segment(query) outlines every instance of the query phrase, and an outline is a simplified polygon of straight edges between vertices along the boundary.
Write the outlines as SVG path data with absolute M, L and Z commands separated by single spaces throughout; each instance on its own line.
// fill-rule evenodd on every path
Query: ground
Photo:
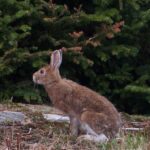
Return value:
M 140 116 L 131 116 L 124 113 L 122 115 L 124 119 L 124 127 L 126 128 L 130 127 L 143 128 L 143 130 L 137 131 L 122 131 L 119 139 L 115 139 L 110 141 L 106 144 L 95 143 L 86 141 L 80 141 L 73 137 L 69 136 L 69 123 L 54 123 L 46 121 L 43 117 L 41 113 L 55 113 L 59 114 L 60 112 L 56 110 L 49 106 L 41 105 L 31 105 L 8 103 L 10 104 L 0 104 L 0 111 L 7 110 L 24 112 L 27 117 L 23 123 L 17 123 L 6 122 L 0 126 L 0 150 L 150 150 L 150 117 Z

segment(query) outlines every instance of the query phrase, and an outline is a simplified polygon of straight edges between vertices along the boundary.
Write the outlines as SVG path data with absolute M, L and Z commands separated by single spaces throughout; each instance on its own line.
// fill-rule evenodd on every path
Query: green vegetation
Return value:
M 50 51 L 64 47 L 64 54 L 63 63 L 61 69 L 61 74 L 64 76 L 89 87 L 101 93 L 109 98 L 121 111 L 125 111 L 131 113 L 150 113 L 150 79 L 150 61 L 149 57 L 150 39 L 150 31 L 149 27 L 150 23 L 150 11 L 149 6 L 150 0 L 120 0 L 116 1 L 112 0 L 90 0 L 86 1 L 80 0 L 73 1 L 57 0 L 53 2 L 46 0 L 1 0 L 0 9 L 0 94 L 0 100 L 6 100 L 10 99 L 17 100 L 21 100 L 25 102 L 38 103 L 44 102 L 47 97 L 43 89 L 41 87 L 36 89 L 32 82 L 32 73 L 49 61 L 49 57 Z

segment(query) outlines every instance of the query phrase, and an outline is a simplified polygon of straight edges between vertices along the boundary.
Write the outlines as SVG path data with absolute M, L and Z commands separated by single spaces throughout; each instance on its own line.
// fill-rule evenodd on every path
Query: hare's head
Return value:
M 50 64 L 47 65 L 43 67 L 33 74 L 33 81 L 38 84 L 46 85 L 59 81 L 61 78 L 59 72 L 59 68 L 61 64 L 62 60 L 62 51 L 60 50 L 55 50 L 51 55 L 51 60 Z

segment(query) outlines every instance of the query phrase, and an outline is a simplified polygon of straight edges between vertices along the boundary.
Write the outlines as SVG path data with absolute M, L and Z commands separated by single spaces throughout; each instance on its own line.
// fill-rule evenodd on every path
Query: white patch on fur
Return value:
M 85 132 L 85 134 L 89 134 L 92 135 L 97 136 L 96 132 L 87 124 L 86 123 L 82 123 L 81 126 L 81 130 Z
M 108 142 L 108 138 L 103 134 L 97 135 L 97 136 L 86 134 L 88 135 L 82 135 L 78 137 L 78 140 L 84 140 L 91 141 L 99 143 L 103 143 Z
M 81 130 L 85 132 L 85 135 L 82 135 L 78 137 L 78 140 L 86 140 L 96 142 L 103 143 L 108 141 L 108 139 L 104 134 L 100 134 L 98 135 L 88 124 L 84 123 L 82 123 L 81 126 Z

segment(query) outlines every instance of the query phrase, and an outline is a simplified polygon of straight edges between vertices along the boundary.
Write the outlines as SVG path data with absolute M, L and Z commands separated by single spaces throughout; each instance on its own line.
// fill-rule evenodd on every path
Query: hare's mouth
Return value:
M 37 80 L 36 76 L 33 75 L 33 82 L 39 84 L 40 84 L 38 78 Z

